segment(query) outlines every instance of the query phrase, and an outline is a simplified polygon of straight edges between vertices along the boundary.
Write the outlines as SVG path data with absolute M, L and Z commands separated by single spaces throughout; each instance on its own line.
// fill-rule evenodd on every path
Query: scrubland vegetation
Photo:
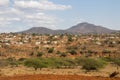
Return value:
M 53 68 L 57 69 L 55 68 L 59 69 L 60 68 L 67 69 L 72 68 L 70 69 L 74 68 L 81 66 L 83 67 L 81 68 L 87 70 L 85 71 L 98 70 L 105 67 L 108 63 L 113 62 L 113 64 L 120 66 L 120 58 L 108 58 L 110 57 L 102 58 L 95 59 L 91 58 L 79 58 L 81 57 L 73 59 L 67 58 L 56 58 L 50 57 L 52 58 L 27 58 L 29 59 L 25 58 L 21 58 L 18 60 L 13 59 L 15 58 L 1 59 L 0 62 L 0 67 L 10 66 L 12 67 L 22 65 L 29 67 L 33 67 L 35 70 L 45 68 Z
M 79 68 L 79 70 L 83 70 L 85 73 L 94 71 L 98 71 L 105 68 L 107 65 L 111 64 L 111 65 L 116 67 L 117 68 L 113 71 L 117 71 L 120 72 L 119 70 L 120 64 L 120 33 L 104 34 L 82 34 L 78 35 L 68 34 L 49 35 L 47 34 L 43 35 L 37 34 L 19 34 L 11 33 L 7 34 L 3 33 L 5 34 L 0 34 L 0 39 L 1 37 L 0 44 L 0 68 L 5 67 L 12 67 L 12 68 L 20 66 L 24 66 L 28 68 L 33 68 L 35 72 L 36 71 L 41 70 L 45 68 L 50 69 L 74 69 Z

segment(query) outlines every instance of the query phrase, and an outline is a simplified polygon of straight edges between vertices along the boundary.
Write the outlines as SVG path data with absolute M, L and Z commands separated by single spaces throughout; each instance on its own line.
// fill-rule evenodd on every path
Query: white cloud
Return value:
M 20 21 L 20 19 L 15 17 L 13 18 L 8 18 L 2 17 L 1 16 L 0 21 Z
M 9 0 L 0 0 L 0 5 L 10 5 L 9 4 L 10 2 L 12 6 L 3 7 L 5 6 L 0 7 L 0 27 L 6 30 L 6 29 L 10 29 L 10 28 L 14 27 L 13 30 L 13 31 L 18 30 L 23 30 L 20 28 L 26 29 L 26 27 L 46 27 L 54 29 L 58 28 L 55 26 L 57 26 L 61 19 L 60 19 L 56 16 L 52 15 L 52 16 L 47 13 L 46 12 L 46 11 L 55 10 L 65 10 L 71 8 L 71 6 L 67 5 L 55 4 L 52 2 L 48 0 L 13 0 L 13 3 L 12 3 Z M 16 27 L 19 26 L 23 26 L 24 24 L 24 27 Z
M 20 21 L 21 19 L 17 17 L 0 17 L 0 26 L 3 27 L 10 25 L 14 22 Z
M 0 6 L 5 6 L 9 4 L 9 0 L 0 0 Z
M 57 17 L 47 15 L 47 14 L 40 12 L 42 13 L 32 14 L 28 14 L 24 15 L 24 19 L 25 17 L 24 22 L 29 24 L 29 26 L 41 27 L 45 27 L 43 26 L 50 28 L 57 28 L 54 26 L 58 23 L 56 22 L 60 20 L 56 18 Z
M 12 7 L 13 8 L 9 7 L 2 7 L 4 8 L 0 8 L 0 27 L 7 27 L 11 25 L 14 25 L 15 22 L 19 22 L 21 19 L 22 18 L 18 15 L 22 15 L 22 12 L 18 10 L 20 9 L 16 9 Z
M 42 12 L 38 11 L 40 12 L 35 11 L 34 13 L 30 12 L 30 13 L 26 11 L 27 12 L 24 12 L 18 9 L 14 8 L 9 8 L 1 11 L 0 9 L 0 26 L 3 27 L 1 26 L 6 26 L 11 25 L 16 22 L 20 22 L 22 24 L 26 24 L 27 27 L 35 27 L 33 26 L 38 27 L 44 27 L 53 28 L 51 29 L 55 28 L 57 27 L 55 27 L 59 21 L 59 19 L 54 16 L 47 15 L 47 14 L 41 11 Z
M 19 0 L 15 1 L 15 6 L 22 8 L 34 8 L 42 10 L 65 10 L 71 8 L 71 6 L 70 5 L 66 5 L 54 4 L 54 3 L 47 0 L 39 0 L 41 1 L 33 0 L 22 0 L 18 1 Z
M 0 9 L 0 15 L 4 14 L 4 15 L 8 16 L 8 14 L 10 14 L 15 15 L 13 14 L 19 15 L 24 14 L 24 12 L 18 9 L 14 8 L 2 8 L 4 9 Z

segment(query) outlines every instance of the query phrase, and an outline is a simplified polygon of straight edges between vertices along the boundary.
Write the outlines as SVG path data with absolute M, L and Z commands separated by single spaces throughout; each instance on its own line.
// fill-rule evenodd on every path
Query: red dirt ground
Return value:
M 0 77 L 0 80 L 120 80 L 120 76 L 119 78 L 112 78 L 98 77 L 85 76 L 75 75 L 48 75 L 50 74 L 46 75 L 42 75 L 40 74 L 38 75 L 28 75 L 20 76 L 6 77 Z

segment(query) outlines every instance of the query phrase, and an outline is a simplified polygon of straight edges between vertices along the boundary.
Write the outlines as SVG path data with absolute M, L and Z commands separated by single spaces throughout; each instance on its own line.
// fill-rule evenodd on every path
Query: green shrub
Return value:
M 77 50 L 79 48 L 76 46 L 69 46 L 65 49 L 69 50 L 73 50 L 71 49 Z
M 101 58 L 101 59 L 108 62 L 112 62 L 114 59 L 110 57 L 105 57 Z
M 28 55 L 33 56 L 34 54 L 34 52 L 32 52 Z
M 41 56 L 45 53 L 41 52 L 38 52 L 37 55 L 37 57 L 43 57 Z
M 107 53 L 111 53 L 111 51 L 109 50 L 103 50 L 102 53 L 106 54 Z
M 105 64 L 105 62 L 101 60 L 89 59 L 89 58 L 85 60 L 84 61 L 84 62 L 82 66 L 82 68 L 86 70 L 86 71 L 97 70 L 100 68 L 103 68 Z
M 36 71 L 39 67 L 40 69 L 43 68 L 69 68 L 75 65 L 75 64 L 74 60 L 66 58 L 33 58 L 31 59 L 27 59 L 24 64 L 26 65 L 24 66 L 31 67 L 33 67 Z
M 62 53 L 59 51 L 57 51 L 56 54 L 58 54 L 58 55 Z
M 78 66 L 82 66 L 85 60 L 85 58 L 76 58 L 75 61 L 77 65 Z
M 88 47 L 84 46 L 80 49 L 82 50 L 86 50 L 87 48 Z
M 18 61 L 23 61 L 27 59 L 25 58 L 22 58 L 18 59 Z
M 45 63 L 42 63 L 39 59 L 35 58 L 31 59 L 27 59 L 24 64 L 26 65 L 24 66 L 31 67 L 33 67 L 36 71 L 39 67 L 41 69 L 47 67 Z
M 53 62 L 53 66 L 51 67 L 56 68 L 69 68 L 75 65 L 75 64 L 74 60 L 67 58 L 54 58 L 50 60 L 54 61 Z
M 88 50 L 88 54 L 89 53 L 91 54 L 95 52 L 91 50 Z
M 106 58 L 101 58 L 104 60 L 108 62 L 113 62 L 113 63 L 118 65 L 119 67 L 120 65 L 120 58 L 116 58 L 108 57 L 104 57 Z
M 49 47 L 48 53 L 53 53 L 54 49 L 54 47 L 50 48 Z
M 82 50 L 81 49 L 80 54 L 84 54 L 85 52 L 86 51 Z
M 13 57 L 10 57 L 6 59 L 7 61 L 12 62 L 10 61 L 15 61 L 17 60 Z
M 74 50 L 72 50 L 68 52 L 72 55 L 76 55 L 78 53 Z
M 11 58 L 7 58 L 6 60 L 8 63 L 8 65 L 14 66 L 18 66 L 19 65 L 17 60 L 13 57 L 9 57 Z
M 71 36 L 68 36 L 68 42 L 72 42 L 73 40 Z
M 15 58 L 9 57 L 11 58 L 4 59 L 0 59 L 0 67 L 6 67 L 10 65 L 11 66 L 18 66 L 18 62 Z
M 118 58 L 114 60 L 114 63 L 119 66 L 120 66 L 120 58 Z
M 105 64 L 106 66 L 106 62 L 104 60 L 100 59 L 97 60 L 89 58 L 76 58 L 75 61 L 76 62 L 78 66 L 82 66 L 82 69 L 85 69 L 87 71 L 94 70 L 98 70 L 100 68 L 104 67 Z
M 60 57 L 66 57 L 67 55 L 68 54 L 64 52 L 62 53 L 61 53 Z

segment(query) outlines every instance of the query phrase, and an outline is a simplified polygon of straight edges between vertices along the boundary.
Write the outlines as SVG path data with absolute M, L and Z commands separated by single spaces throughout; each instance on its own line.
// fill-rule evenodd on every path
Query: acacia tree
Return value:
M 36 71 L 39 67 L 41 71 L 42 68 L 46 68 L 47 67 L 45 63 L 42 63 L 39 59 L 35 58 L 37 59 L 30 59 L 26 60 L 24 64 L 26 65 L 24 66 L 31 67 L 33 67 Z

